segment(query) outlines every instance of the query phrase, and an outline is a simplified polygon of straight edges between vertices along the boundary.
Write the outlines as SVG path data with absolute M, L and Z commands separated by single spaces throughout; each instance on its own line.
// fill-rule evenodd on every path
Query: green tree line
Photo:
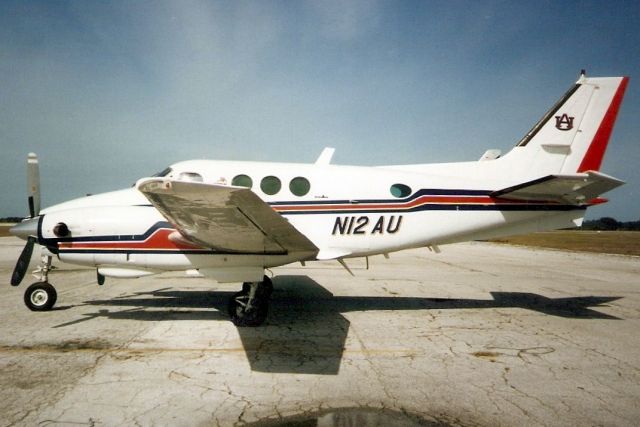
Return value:
M 586 230 L 611 231 L 615 230 L 624 231 L 640 231 L 640 220 L 636 221 L 620 222 L 613 218 L 609 217 L 604 217 L 594 220 L 588 220 L 583 222 L 581 229 Z

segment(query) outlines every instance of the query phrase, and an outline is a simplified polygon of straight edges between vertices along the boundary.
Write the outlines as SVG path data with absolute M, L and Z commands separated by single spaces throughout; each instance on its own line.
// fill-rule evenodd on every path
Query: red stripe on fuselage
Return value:
M 125 249 L 138 250 L 142 249 L 165 250 L 197 250 L 203 248 L 193 245 L 182 244 L 169 240 L 168 236 L 176 230 L 173 229 L 158 229 L 144 241 L 133 241 L 81 242 L 63 242 L 59 243 L 59 249 L 63 250 L 68 249 Z
M 311 205 L 285 205 L 273 206 L 274 210 L 281 213 L 296 211 L 300 212 L 305 211 L 310 213 L 320 211 L 391 210 L 400 212 L 424 205 L 434 204 L 439 205 L 492 205 L 497 206 L 539 204 L 557 205 L 553 202 L 534 202 L 510 200 L 483 196 L 433 196 L 425 195 L 404 203 L 361 203 L 329 205 L 325 204 Z M 176 229 L 162 228 L 157 230 L 145 240 L 136 240 L 60 242 L 58 246 L 60 250 L 129 250 L 133 251 L 140 250 L 156 250 L 179 251 L 201 250 L 204 248 L 194 245 L 190 245 L 171 240 L 167 237 Z
M 552 202 L 536 202 L 519 201 L 482 196 L 421 196 L 411 201 L 403 203 L 357 203 L 345 204 L 299 205 L 284 205 L 272 206 L 278 212 L 308 211 L 359 210 L 386 210 L 390 209 L 403 210 L 411 209 L 422 205 L 431 204 L 464 205 L 525 205 L 533 203 L 538 204 L 555 204 Z

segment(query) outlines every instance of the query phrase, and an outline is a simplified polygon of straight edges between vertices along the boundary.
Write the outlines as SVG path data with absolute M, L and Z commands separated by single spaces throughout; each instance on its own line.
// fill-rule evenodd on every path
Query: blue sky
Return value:
M 609 193 L 610 203 L 591 209 L 588 217 L 612 216 L 622 220 L 640 220 L 640 119 L 640 4 L 636 2 L 404 1 L 336 1 L 257 1 L 253 2 L 167 1 L 4 1 L 0 3 L 0 135 L 1 147 L 0 216 L 26 215 L 25 155 L 32 150 L 40 156 L 44 207 L 81 195 L 122 188 L 175 162 L 195 158 L 313 162 L 324 146 L 336 147 L 335 163 L 367 165 L 475 160 L 489 147 L 508 151 L 533 124 L 572 85 L 583 67 L 592 76 L 629 75 L 631 79 L 602 170 L 629 183 Z

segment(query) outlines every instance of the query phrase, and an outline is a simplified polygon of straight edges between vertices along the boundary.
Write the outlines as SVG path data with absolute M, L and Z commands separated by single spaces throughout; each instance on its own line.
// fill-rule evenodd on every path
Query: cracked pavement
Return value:
M 31 313 L 21 301 L 30 277 L 17 289 L 7 284 L 23 242 L 13 238 L 0 238 L 0 396 L 0 425 L 274 425 L 280 419 L 338 408 L 386 409 L 440 423 L 456 425 L 635 425 L 640 417 L 640 339 L 640 259 L 635 257 L 586 254 L 481 243 L 444 246 L 441 255 L 422 249 L 371 258 L 369 271 L 362 260 L 347 261 L 357 277 L 350 277 L 338 263 L 324 262 L 275 269 L 274 292 L 268 318 L 264 327 L 236 329 L 226 318 L 226 301 L 240 284 L 222 284 L 174 273 L 133 280 L 108 279 L 103 287 L 96 286 L 95 271 L 60 264 L 50 277 L 58 292 L 58 309 L 47 313 Z

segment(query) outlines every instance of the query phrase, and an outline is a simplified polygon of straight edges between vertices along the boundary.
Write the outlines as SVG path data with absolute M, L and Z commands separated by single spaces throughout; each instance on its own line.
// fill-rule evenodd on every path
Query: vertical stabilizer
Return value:
M 569 174 L 579 172 L 599 170 L 628 81 L 627 77 L 588 78 L 583 75 L 569 91 L 546 113 L 505 158 L 513 162 L 513 167 L 528 176 L 542 176 L 561 173 Z
M 628 82 L 628 77 L 623 77 L 620 82 L 602 120 L 589 144 L 582 148 L 586 148 L 586 151 L 582 157 L 582 161 L 578 167 L 576 172 L 593 171 L 599 171 L 617 116 Z M 573 164 L 569 164 L 569 167 L 573 168 Z

